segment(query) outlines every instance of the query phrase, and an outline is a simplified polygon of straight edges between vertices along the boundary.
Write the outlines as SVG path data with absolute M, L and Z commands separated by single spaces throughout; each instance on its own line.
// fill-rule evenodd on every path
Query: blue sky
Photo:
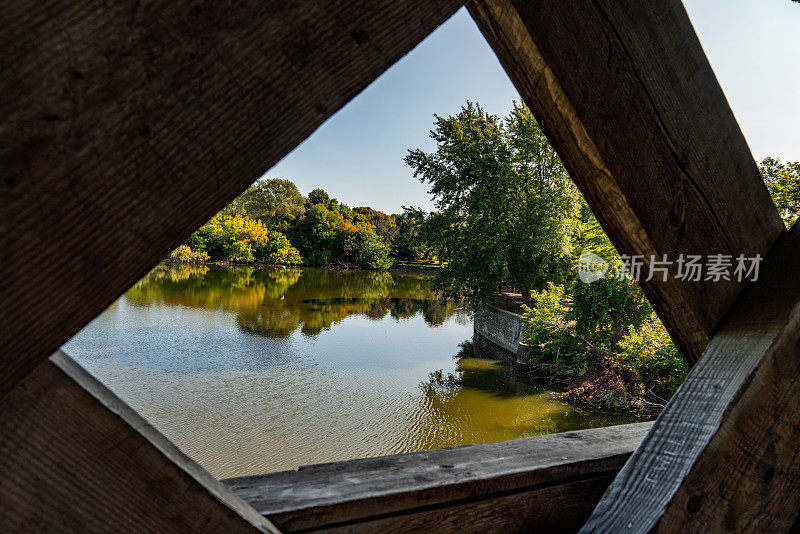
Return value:
M 426 185 L 414 179 L 403 158 L 409 148 L 421 148 L 430 152 L 434 147 L 428 136 L 434 114 L 453 115 L 467 99 L 480 103 L 489 112 L 503 117 L 520 97 L 468 14 L 462 9 L 318 129 L 313 135 L 264 175 L 268 178 L 282 178 L 292 180 L 304 195 L 318 186 L 351 207 L 365 205 L 390 213 L 400 212 L 403 204 L 432 209 Z M 786 0 L 684 0 L 687 11 L 713 68 L 757 161 L 770 154 L 792 162 L 800 159 L 800 4 Z

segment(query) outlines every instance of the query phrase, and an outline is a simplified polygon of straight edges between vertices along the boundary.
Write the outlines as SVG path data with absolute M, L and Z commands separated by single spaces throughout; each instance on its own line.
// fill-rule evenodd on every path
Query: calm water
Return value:
M 68 343 L 64 349 L 209 471 L 219 478 L 296 468 L 300 465 L 482 442 L 627 422 L 617 414 L 583 412 L 554 399 L 552 393 L 524 378 L 523 374 L 498 362 L 474 357 L 468 341 L 472 336 L 472 320 L 455 306 L 439 304 L 423 276 L 382 272 L 337 272 L 319 269 L 268 269 L 211 267 L 159 266 Z

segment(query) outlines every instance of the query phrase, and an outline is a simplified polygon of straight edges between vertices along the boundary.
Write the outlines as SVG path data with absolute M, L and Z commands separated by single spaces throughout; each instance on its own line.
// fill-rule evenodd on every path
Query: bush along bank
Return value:
M 298 264 L 302 262 L 300 254 L 283 233 L 269 229 L 260 221 L 237 215 L 218 214 L 193 234 L 188 240 L 169 255 L 168 260 L 189 263 L 203 263 L 207 262 L 226 263 Z
M 561 396 L 568 401 L 597 408 L 644 412 L 661 410 L 683 381 L 688 368 L 635 281 L 610 275 L 588 284 L 578 279 L 569 287 L 551 284 L 544 290 L 533 293 L 534 307 L 524 307 L 523 325 L 525 342 L 529 346 L 528 357 L 537 373 L 564 379 L 569 386 Z

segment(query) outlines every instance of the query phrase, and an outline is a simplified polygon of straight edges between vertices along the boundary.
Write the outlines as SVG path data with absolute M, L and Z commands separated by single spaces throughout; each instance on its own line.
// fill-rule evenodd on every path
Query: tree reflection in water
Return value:
M 273 338 L 287 338 L 298 329 L 306 336 L 314 336 L 349 316 L 361 315 L 378 321 L 388 315 L 397 320 L 410 319 L 420 314 L 429 326 L 438 326 L 455 314 L 467 320 L 457 303 L 440 301 L 429 286 L 429 277 L 407 273 L 363 271 L 337 271 L 313 268 L 308 269 L 255 267 L 249 266 L 233 267 L 174 265 L 158 266 L 125 294 L 131 304 L 143 306 L 154 304 L 176 305 L 213 310 L 235 311 L 239 328 L 248 333 Z
M 623 414 L 584 409 L 558 401 L 551 383 L 530 376 L 528 368 L 513 363 L 485 358 L 475 353 L 471 342 L 464 342 L 455 356 L 456 367 L 454 372 L 447 372 L 441 369 L 430 373 L 427 380 L 419 385 L 423 394 L 422 407 L 418 412 L 415 433 L 408 438 L 415 441 L 414 446 L 423 449 L 437 448 L 470 443 L 478 443 L 560 432 L 593 426 L 605 426 L 630 422 L 639 419 Z

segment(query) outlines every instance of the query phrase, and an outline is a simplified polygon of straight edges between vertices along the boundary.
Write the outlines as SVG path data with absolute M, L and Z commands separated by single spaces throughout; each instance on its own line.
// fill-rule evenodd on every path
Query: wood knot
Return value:
M 687 511 L 690 515 L 694 515 L 698 513 L 701 509 L 705 499 L 705 495 L 698 495 L 693 496 L 688 499 L 687 504 Z
M 685 223 L 686 197 L 684 193 L 680 188 L 674 194 L 671 200 L 670 209 L 668 215 L 668 219 L 671 225 L 678 227 L 683 227 Z
M 351 32 L 351 36 L 354 41 L 358 44 L 362 44 L 370 40 L 368 35 L 364 30 L 356 29 Z

